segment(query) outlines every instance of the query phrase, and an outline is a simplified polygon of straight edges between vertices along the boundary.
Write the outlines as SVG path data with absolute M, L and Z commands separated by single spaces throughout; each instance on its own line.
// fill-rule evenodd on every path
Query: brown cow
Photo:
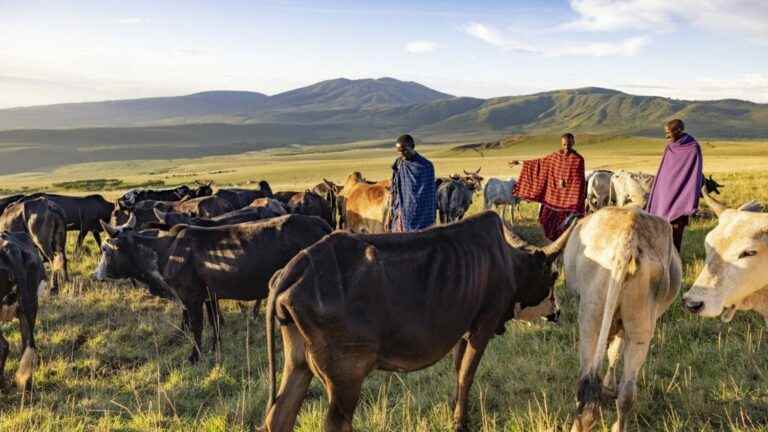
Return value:
M 335 197 L 330 195 L 328 199 L 308 190 L 304 192 L 279 192 L 275 194 L 275 198 L 281 201 L 290 214 L 300 214 L 308 216 L 314 216 L 322 218 L 332 227 L 336 228 Z
M 104 228 L 110 237 L 103 245 L 101 259 L 95 274 L 96 279 L 115 278 L 132 278 L 147 284 L 152 292 L 165 294 L 182 302 L 186 312 L 187 326 L 193 333 L 194 347 L 189 359 L 193 363 L 198 360 L 201 343 L 203 304 L 208 298 L 214 306 L 217 299 L 248 301 L 267 298 L 268 282 L 273 273 L 284 266 L 297 253 L 332 231 L 322 219 L 298 215 L 289 215 L 267 220 L 215 227 L 196 227 L 180 225 L 156 237 L 143 235 L 132 230 L 135 219 L 123 227 L 115 227 L 105 224 Z M 219 344 L 218 326 L 213 326 L 214 345 Z
M 34 199 L 21 201 L 10 205 L 0 217 L 0 231 L 27 232 L 45 260 L 51 263 L 51 293 L 57 293 L 61 282 L 68 280 L 68 267 L 66 253 L 66 225 L 64 212 L 50 200 L 41 197 Z
M 0 237 L 0 322 L 9 321 L 14 318 L 18 318 L 21 332 L 22 355 L 15 378 L 16 385 L 22 392 L 31 390 L 31 381 L 37 358 L 34 337 L 34 330 L 38 305 L 38 293 L 43 289 L 45 276 L 43 265 L 32 239 L 25 233 L 17 233 L 1 232 Z M 0 333 L 0 388 L 4 387 L 4 372 L 6 360 L 9 352 L 9 343 Z
M 330 404 L 325 423 L 325 431 L 352 431 L 352 419 L 364 378 L 373 370 L 408 372 L 426 368 L 441 360 L 454 346 L 457 381 L 454 410 L 454 423 L 457 431 L 465 430 L 469 391 L 482 354 L 493 335 L 503 333 L 506 321 L 512 318 L 516 310 L 552 303 L 550 298 L 557 275 L 551 265 L 567 240 L 570 230 L 554 243 L 543 249 L 531 248 L 505 228 L 496 213 L 486 212 L 457 223 L 414 233 L 374 235 L 353 234 L 338 231 L 299 253 L 271 280 L 266 319 L 270 376 L 270 393 L 265 429 L 270 432 L 287 432 L 292 430 L 313 374 L 323 381 Z M 274 321 L 276 316 L 281 325 L 285 359 L 280 394 L 275 396 Z
M 339 194 L 341 201 L 340 207 L 343 213 L 343 228 L 358 233 L 381 233 L 386 231 L 385 223 L 391 196 L 390 188 L 392 182 L 385 180 L 374 183 L 365 180 L 360 172 L 354 172 L 348 177 Z

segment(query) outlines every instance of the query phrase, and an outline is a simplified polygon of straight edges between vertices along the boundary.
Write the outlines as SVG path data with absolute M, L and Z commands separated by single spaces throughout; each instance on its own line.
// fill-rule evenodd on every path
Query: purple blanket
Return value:
M 646 209 L 649 213 L 663 218 L 670 222 L 680 217 L 693 215 L 698 210 L 700 191 L 703 181 L 702 169 L 703 165 L 702 153 L 698 142 L 690 135 L 684 134 L 680 139 L 667 145 L 657 174 L 653 184 L 649 200 Z

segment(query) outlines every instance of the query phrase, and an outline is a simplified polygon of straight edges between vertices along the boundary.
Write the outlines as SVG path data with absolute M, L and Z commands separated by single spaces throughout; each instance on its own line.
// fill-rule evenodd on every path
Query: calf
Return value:
M 99 280 L 110 278 L 132 278 L 147 284 L 151 290 L 179 300 L 186 311 L 187 326 L 193 334 L 194 348 L 188 359 L 193 363 L 198 360 L 202 329 L 202 305 L 207 300 L 228 299 L 244 301 L 259 300 L 267 297 L 267 283 L 274 272 L 282 267 L 297 253 L 331 232 L 330 227 L 319 218 L 296 215 L 289 215 L 268 220 L 215 227 L 196 227 L 180 225 L 156 237 L 146 236 L 133 231 L 134 220 L 119 229 L 107 224 L 103 227 L 110 237 L 103 245 L 101 258 L 94 277 Z M 214 326 L 214 344 L 218 343 L 218 326 Z
M 469 391 L 482 354 L 493 335 L 503 333 L 506 321 L 514 316 L 514 311 L 549 302 L 556 276 L 551 264 L 567 240 L 568 234 L 542 250 L 530 248 L 505 229 L 497 214 L 486 212 L 454 224 L 406 234 L 362 235 L 338 231 L 299 253 L 271 280 L 266 319 L 270 376 L 270 391 L 265 430 L 272 432 L 291 432 L 313 374 L 321 379 L 330 401 L 324 429 L 330 432 L 352 430 L 352 420 L 364 378 L 373 370 L 407 372 L 426 368 L 436 363 L 455 347 L 455 364 L 457 387 L 454 399 L 454 424 L 457 431 L 465 430 Z M 281 324 L 285 359 L 279 395 L 275 394 L 274 318 Z
M 51 293 L 57 293 L 61 283 L 68 280 L 68 268 L 66 252 L 66 230 L 65 215 L 59 207 L 49 200 L 43 197 L 20 201 L 8 207 L 0 217 L 0 231 L 21 232 L 27 233 L 46 261 L 51 262 Z
M 30 237 L 25 233 L 18 233 L 0 232 L 0 322 L 7 321 L 18 318 L 21 332 L 22 357 L 15 378 L 16 385 L 23 393 L 32 389 L 32 377 L 37 360 L 34 330 L 38 305 L 38 294 L 45 286 L 45 275 L 42 262 Z M 5 364 L 9 351 L 9 342 L 0 334 L 0 387 L 4 386 L 5 382 L 4 375 Z
M 666 221 L 635 208 L 605 208 L 586 217 L 578 223 L 565 249 L 564 264 L 567 288 L 579 296 L 579 348 L 581 368 L 578 392 L 578 411 L 571 432 L 591 431 L 597 414 L 598 404 L 602 391 L 599 374 L 607 349 L 609 367 L 602 384 L 611 392 L 615 384 L 615 368 L 620 356 L 624 359 L 624 367 L 617 400 L 618 417 L 611 430 L 617 432 L 624 431 L 626 420 L 634 404 L 637 376 L 646 359 L 657 320 L 667 310 L 680 289 L 682 273 L 680 260 L 672 240 L 672 228 Z

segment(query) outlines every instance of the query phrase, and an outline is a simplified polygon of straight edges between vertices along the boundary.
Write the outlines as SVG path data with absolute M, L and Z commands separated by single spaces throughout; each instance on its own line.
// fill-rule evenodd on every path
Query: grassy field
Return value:
M 250 431 L 261 422 L 266 396 L 266 357 L 263 319 L 249 320 L 249 311 L 232 302 L 222 302 L 225 319 L 222 352 L 208 353 L 198 365 L 188 366 L 189 339 L 179 331 L 180 308 L 123 282 L 96 283 L 89 278 L 98 260 L 98 251 L 90 238 L 81 257 L 71 259 L 73 279 L 58 297 L 42 299 L 36 335 L 41 357 L 31 398 L 23 401 L 13 388 L 0 393 L 0 431 L 118 430 L 123 431 Z M 637 411 L 631 422 L 631 430 L 668 431 L 768 431 L 768 336 L 761 317 L 741 311 L 730 325 L 685 314 L 678 301 L 660 321 L 648 360 L 640 378 Z M 473 431 L 567 431 L 574 409 L 578 369 L 576 315 L 577 300 L 558 286 L 564 317 L 559 325 L 510 322 L 506 335 L 493 339 L 483 359 L 473 388 L 471 412 Z M 391 150 L 371 148 L 290 154 L 257 153 L 228 158 L 158 162 L 137 162 L 72 166 L 51 173 L 0 177 L 3 188 L 45 188 L 54 191 L 53 182 L 113 178 L 130 185 L 160 179 L 168 184 L 212 177 L 220 184 L 239 183 L 266 178 L 278 189 L 297 189 L 312 184 L 324 176 L 339 180 L 355 168 L 372 178 L 384 178 L 393 155 Z M 360 431 L 450 431 L 451 415 L 448 403 L 454 384 L 451 362 L 446 359 L 430 369 L 411 374 L 373 373 L 366 382 L 354 425 Z M 705 169 L 721 180 L 725 202 L 735 204 L 754 198 L 768 203 L 768 175 L 763 167 L 768 158 L 765 142 L 715 142 L 705 145 Z M 482 166 L 484 174 L 508 176 L 515 172 L 505 168 L 506 160 L 541 154 L 558 142 L 551 139 L 530 139 L 482 156 L 473 151 L 462 153 L 450 150 L 453 144 L 435 145 L 425 151 L 434 160 L 440 174 Z M 663 142 L 643 139 L 596 139 L 580 139 L 589 167 L 620 167 L 654 171 Z M 703 238 L 715 221 L 696 221 L 685 235 L 684 290 L 688 287 L 703 264 Z M 296 428 L 304 432 L 321 430 L 326 402 L 321 385 L 315 379 Z M 16 323 L 1 325 L 13 348 L 7 366 L 7 374 L 17 370 L 20 335 Z M 535 207 L 525 204 L 522 232 L 530 237 L 541 238 L 533 222 Z M 599 430 L 608 430 L 615 409 L 609 405 Z M 472 211 L 479 211 L 478 196 Z M 88 193 L 82 190 L 66 190 L 70 193 Z

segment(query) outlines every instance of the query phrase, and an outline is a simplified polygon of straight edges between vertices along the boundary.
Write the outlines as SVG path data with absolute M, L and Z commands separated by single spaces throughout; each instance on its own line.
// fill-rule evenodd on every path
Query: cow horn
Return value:
M 530 248 L 530 244 L 523 239 L 514 232 L 511 225 L 507 221 L 503 221 L 503 231 L 505 239 L 510 246 L 517 249 L 525 249 Z
M 102 220 L 99 220 L 103 230 L 105 231 L 110 238 L 115 236 L 117 233 L 117 229 L 114 227 L 109 223 Z
M 155 217 L 159 220 L 157 221 L 165 223 L 166 219 L 167 212 L 161 211 L 161 210 L 157 208 L 153 208 L 153 210 Z
M 573 221 L 563 234 L 560 235 L 560 237 L 551 243 L 539 249 L 548 257 L 553 257 L 558 255 L 563 249 L 566 245 L 572 233 L 578 222 L 579 221 Z
M 128 221 L 121 227 L 124 228 L 128 228 L 132 229 L 136 227 L 137 219 L 135 213 L 132 212 L 129 217 Z
M 752 200 L 739 207 L 738 209 L 739 211 L 756 212 L 762 212 L 764 208 L 764 206 L 760 203 L 754 200 Z
M 716 200 L 710 196 L 705 192 L 703 194 L 703 198 L 706 204 L 710 207 L 718 218 L 727 208 L 724 204 Z

